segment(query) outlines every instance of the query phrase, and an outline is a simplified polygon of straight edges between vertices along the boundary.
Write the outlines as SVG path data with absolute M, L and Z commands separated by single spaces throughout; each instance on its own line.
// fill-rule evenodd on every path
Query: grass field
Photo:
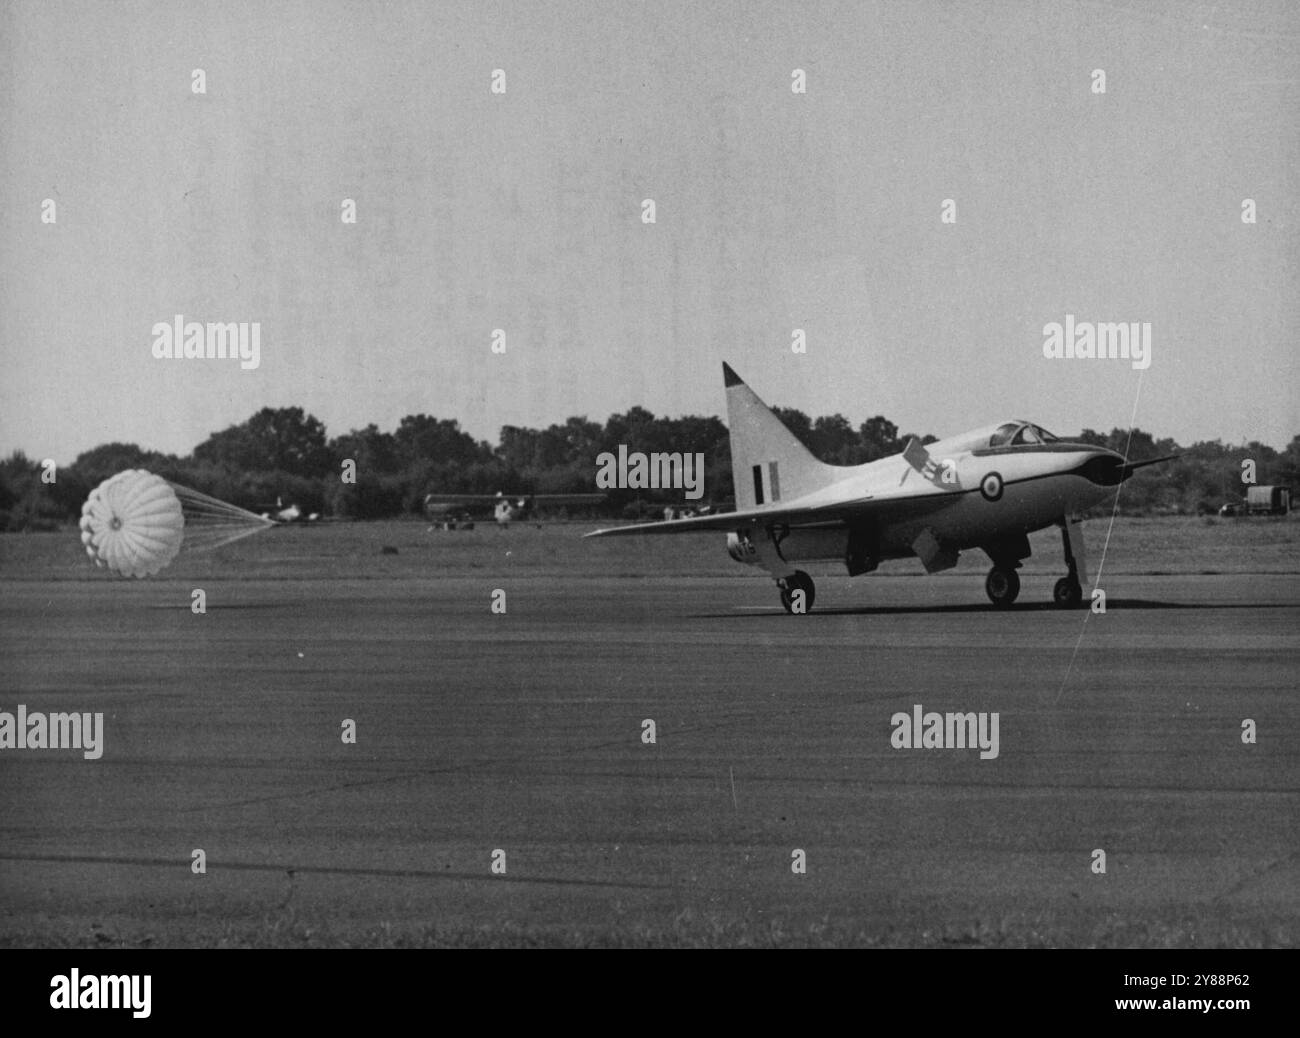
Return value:
M 726 553 L 724 534 L 712 533 L 627 539 L 582 539 L 599 523 L 549 525 L 540 529 L 521 523 L 504 530 L 488 522 L 466 531 L 444 531 L 418 521 L 303 524 L 276 528 L 212 552 L 185 552 L 157 580 L 231 579 L 348 580 L 450 577 L 499 572 L 560 579 L 572 572 L 627 578 L 670 575 L 766 579 L 760 570 L 735 563 Z M 1103 574 L 1300 574 L 1300 521 L 1294 516 L 1283 519 L 1123 518 L 1090 521 L 1086 526 L 1089 562 L 1094 575 L 1104 556 Z M 73 527 L 61 532 L 0 535 L 0 579 L 55 580 L 118 579 L 90 564 Z M 1054 528 L 1032 535 L 1033 556 L 1024 563 L 1026 574 L 1063 572 L 1059 532 Z M 897 560 L 860 579 L 863 585 L 885 577 L 925 576 L 917 560 Z M 963 554 L 956 573 L 986 571 L 990 563 L 980 550 Z M 809 564 L 812 573 L 843 573 L 840 563 Z

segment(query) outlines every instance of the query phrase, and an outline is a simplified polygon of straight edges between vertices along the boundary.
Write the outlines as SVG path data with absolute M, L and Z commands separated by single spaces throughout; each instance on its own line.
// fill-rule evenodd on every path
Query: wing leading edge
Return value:
M 752 508 L 722 514 L 609 528 L 587 533 L 584 537 L 649 535 L 715 531 L 735 531 L 751 526 L 787 525 L 796 527 L 839 523 L 848 524 L 855 520 L 870 517 L 904 502 L 920 511 L 943 506 L 954 498 L 954 492 L 916 493 L 909 490 L 821 504 L 792 505 L 782 508 Z

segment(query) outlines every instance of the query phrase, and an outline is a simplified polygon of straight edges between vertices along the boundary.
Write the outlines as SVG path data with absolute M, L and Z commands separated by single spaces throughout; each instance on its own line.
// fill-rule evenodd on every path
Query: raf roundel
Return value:
M 985 475 L 980 484 L 980 490 L 983 497 L 990 502 L 996 502 L 1001 498 L 1003 491 L 1003 481 L 1000 473 L 994 471 Z

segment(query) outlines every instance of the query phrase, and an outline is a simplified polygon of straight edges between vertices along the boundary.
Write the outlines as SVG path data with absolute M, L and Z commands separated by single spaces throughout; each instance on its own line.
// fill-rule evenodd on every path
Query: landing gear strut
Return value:
M 815 586 L 811 577 L 804 571 L 796 570 L 794 573 L 777 581 L 782 604 L 788 614 L 804 614 L 811 611 L 815 597 Z
M 1081 604 L 1083 596 L 1079 575 L 1078 564 L 1072 549 L 1068 518 L 1061 521 L 1063 552 L 1069 573 L 1055 583 L 1053 594 L 1054 603 L 1059 607 L 1066 608 L 1076 608 Z
M 1020 589 L 1020 582 L 1016 569 L 1005 565 L 995 565 L 988 573 L 985 586 L 986 593 L 995 607 L 1000 608 L 1008 608 L 1016 599 Z

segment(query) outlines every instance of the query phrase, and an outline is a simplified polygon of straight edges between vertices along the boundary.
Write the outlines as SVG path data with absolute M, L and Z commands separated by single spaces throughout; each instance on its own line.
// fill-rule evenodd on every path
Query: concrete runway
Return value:
M 977 576 L 819 578 L 815 613 L 786 617 L 767 579 L 630 578 L 590 573 L 557 580 L 537 576 L 346 580 L 205 580 L 208 614 L 190 612 L 190 582 L 5 581 L 1 603 L 4 709 L 104 711 L 105 752 L 93 762 L 76 751 L 0 751 L 0 942 L 7 944 L 380 944 L 455 943 L 1295 945 L 1300 914 L 1300 712 L 1296 684 L 1300 583 L 1295 576 L 1113 576 L 1106 615 L 1049 609 L 1051 576 L 1028 577 L 1017 609 L 992 612 Z M 893 749 L 890 716 L 920 703 L 928 710 L 998 711 L 1001 752 Z M 493 586 L 507 589 L 506 615 L 488 611 Z M 1257 722 L 1258 744 L 1242 745 L 1242 719 Z M 190 871 L 192 849 L 206 851 L 206 875 Z M 356 720 L 357 744 L 341 742 L 343 719 Z M 656 721 L 657 743 L 642 743 L 642 719 Z M 493 850 L 505 850 L 506 874 L 490 872 Z M 1105 875 L 1090 871 L 1096 848 L 1108 855 Z M 806 875 L 791 871 L 794 850 L 806 852 Z

